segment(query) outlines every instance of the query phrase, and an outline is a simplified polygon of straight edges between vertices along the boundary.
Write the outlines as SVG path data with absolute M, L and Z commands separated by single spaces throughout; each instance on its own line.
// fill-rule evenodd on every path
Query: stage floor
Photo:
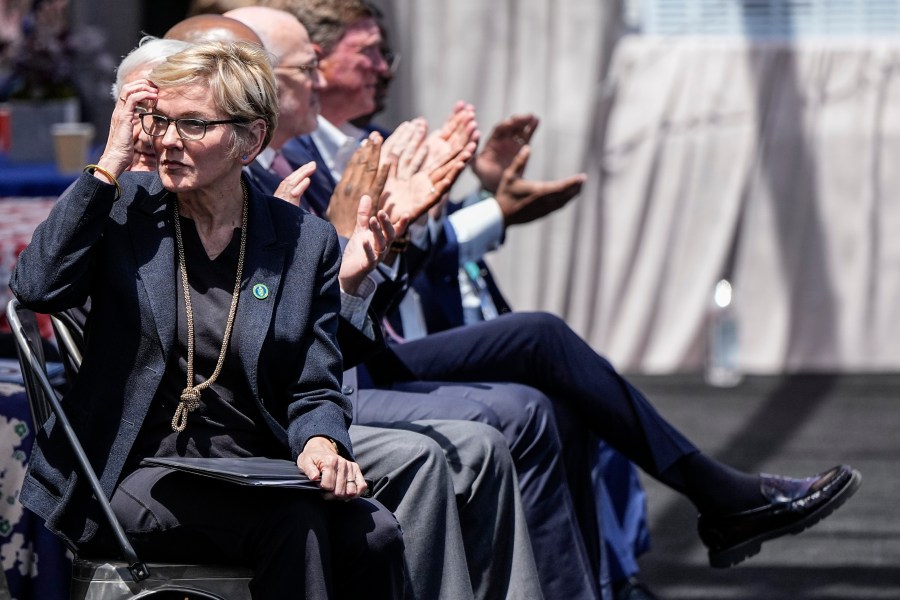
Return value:
M 658 409 L 704 451 L 743 470 L 805 476 L 839 463 L 849 463 L 863 473 L 862 487 L 848 503 L 816 527 L 796 536 L 763 543 L 762 553 L 728 570 L 713 570 L 708 565 L 705 551 L 696 534 L 696 515 L 688 501 L 644 476 L 649 505 L 652 550 L 641 559 L 642 578 L 663 600 L 825 600 L 900 599 L 900 374 L 872 375 L 805 375 L 778 377 L 749 377 L 738 387 L 725 390 L 707 387 L 699 376 L 662 377 L 636 376 L 630 379 L 644 391 Z

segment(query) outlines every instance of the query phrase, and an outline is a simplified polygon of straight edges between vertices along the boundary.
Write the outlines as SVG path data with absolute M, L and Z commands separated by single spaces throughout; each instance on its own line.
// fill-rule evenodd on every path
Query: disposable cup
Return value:
M 87 163 L 90 145 L 95 133 L 95 127 L 89 123 L 82 123 L 72 122 L 70 123 L 58 123 L 51 126 L 54 143 L 55 158 L 58 171 L 62 173 L 76 173 L 81 171 Z

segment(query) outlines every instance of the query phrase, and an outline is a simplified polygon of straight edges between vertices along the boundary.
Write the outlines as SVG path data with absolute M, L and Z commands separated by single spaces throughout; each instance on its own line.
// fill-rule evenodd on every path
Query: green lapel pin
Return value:
M 262 284 L 255 284 L 252 289 L 252 292 L 255 297 L 260 300 L 264 300 L 268 297 L 269 291 L 266 285 Z

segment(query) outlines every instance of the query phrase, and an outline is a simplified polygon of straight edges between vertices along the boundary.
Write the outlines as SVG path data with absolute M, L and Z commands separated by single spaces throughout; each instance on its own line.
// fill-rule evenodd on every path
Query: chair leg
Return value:
M 0 600 L 12 600 L 10 591 L 8 585 L 4 570 L 0 569 Z

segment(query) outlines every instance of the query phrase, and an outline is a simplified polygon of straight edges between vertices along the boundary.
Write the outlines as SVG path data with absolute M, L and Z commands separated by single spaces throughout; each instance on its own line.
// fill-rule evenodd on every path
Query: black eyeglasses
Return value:
M 319 63 L 318 59 L 313 59 L 310 63 L 299 65 L 280 65 L 274 68 L 281 69 L 296 70 L 310 77 L 313 77 L 319 68 Z
M 155 137 L 165 136 L 170 124 L 174 123 L 178 134 L 181 139 L 194 141 L 202 139 L 205 135 L 208 127 L 221 124 L 246 123 L 243 119 L 207 120 L 191 118 L 172 119 L 163 115 L 154 113 L 142 113 L 140 118 L 143 131 L 150 136 Z
M 381 49 L 382 57 L 387 64 L 389 69 L 392 73 L 396 73 L 400 62 L 400 54 L 388 49 Z

